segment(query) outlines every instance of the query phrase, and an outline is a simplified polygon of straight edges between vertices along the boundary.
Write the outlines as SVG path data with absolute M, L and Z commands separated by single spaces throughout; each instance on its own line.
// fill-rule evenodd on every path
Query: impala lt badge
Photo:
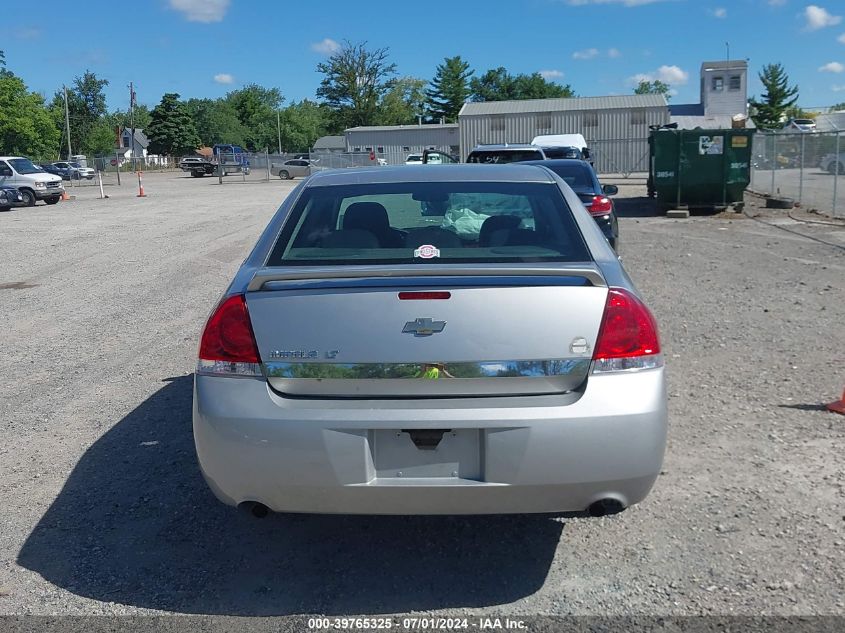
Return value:
M 404 326 L 402 332 L 405 333 L 412 333 L 416 337 L 432 336 L 432 334 L 442 332 L 446 325 L 446 321 L 437 321 L 430 318 L 417 318 L 416 320 L 407 322 Z

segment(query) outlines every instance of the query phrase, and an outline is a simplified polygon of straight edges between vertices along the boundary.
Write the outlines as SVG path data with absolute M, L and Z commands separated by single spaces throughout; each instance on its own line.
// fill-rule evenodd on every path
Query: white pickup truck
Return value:
M 832 174 L 845 174 L 845 152 L 841 152 L 838 156 L 834 153 L 827 154 L 821 158 L 819 166 L 822 170 Z
M 16 188 L 22 195 L 24 199 L 24 206 L 34 206 L 37 200 L 43 200 L 48 204 L 55 204 L 60 200 L 64 190 L 61 177 L 48 173 L 36 166 L 27 158 L 16 156 L 0 156 L 0 186 L 10 186 Z

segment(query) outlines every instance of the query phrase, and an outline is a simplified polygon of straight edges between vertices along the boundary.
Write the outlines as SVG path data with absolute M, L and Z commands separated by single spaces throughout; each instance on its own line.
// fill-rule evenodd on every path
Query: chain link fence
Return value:
M 600 174 L 616 174 L 626 178 L 636 174 L 644 177 L 649 170 L 649 146 L 647 137 L 640 138 L 628 138 L 593 140 L 587 141 L 596 172 Z
M 835 217 L 845 217 L 845 136 L 838 132 L 825 133 L 807 132 L 785 133 L 761 133 L 754 135 L 750 190 L 760 194 L 793 199 L 804 208 L 817 210 Z

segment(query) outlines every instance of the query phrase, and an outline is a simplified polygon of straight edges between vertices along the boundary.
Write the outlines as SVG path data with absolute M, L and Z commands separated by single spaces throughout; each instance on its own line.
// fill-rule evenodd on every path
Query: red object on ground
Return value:
M 826 407 L 829 411 L 834 412 L 845 415 L 845 387 L 843 390 L 843 394 L 840 400 L 832 402 L 826 405 Z

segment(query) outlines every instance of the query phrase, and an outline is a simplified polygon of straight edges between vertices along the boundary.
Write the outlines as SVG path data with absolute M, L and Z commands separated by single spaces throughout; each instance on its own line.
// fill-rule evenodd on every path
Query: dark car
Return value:
M 22 194 L 17 188 L 9 186 L 0 186 L 0 211 L 7 211 L 12 207 L 25 205 L 25 200 Z
M 64 180 L 70 180 L 70 173 L 68 168 L 62 168 L 50 163 L 37 165 L 43 170 L 48 173 L 59 176 Z
M 579 197 L 586 208 L 602 230 L 612 247 L 617 251 L 618 239 L 618 222 L 613 202 L 610 196 L 617 194 L 619 189 L 614 185 L 601 185 L 594 170 L 590 164 L 584 160 L 556 159 L 557 160 L 528 161 L 528 164 L 541 165 L 547 167 L 567 183 Z

